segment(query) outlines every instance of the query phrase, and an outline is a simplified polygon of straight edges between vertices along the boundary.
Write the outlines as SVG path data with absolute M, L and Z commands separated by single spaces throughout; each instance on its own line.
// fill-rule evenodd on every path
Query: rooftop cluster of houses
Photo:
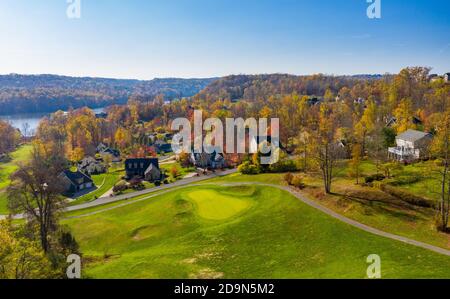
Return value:
M 208 153 L 204 152 L 200 153 L 192 153 L 190 157 L 191 163 L 195 166 L 202 169 L 220 169 L 226 167 L 224 155 L 222 153 L 218 153 L 215 151 L 212 153 Z
M 78 162 L 77 169 L 81 172 L 90 176 L 91 175 L 99 174 L 104 173 L 108 170 L 106 166 L 102 161 L 101 159 L 96 159 L 92 157 L 88 156 Z
M 429 80 L 432 82 L 442 79 L 445 81 L 443 82 L 449 83 L 450 81 L 450 73 L 445 73 L 444 75 L 440 76 L 436 74 L 433 74 L 429 75 Z

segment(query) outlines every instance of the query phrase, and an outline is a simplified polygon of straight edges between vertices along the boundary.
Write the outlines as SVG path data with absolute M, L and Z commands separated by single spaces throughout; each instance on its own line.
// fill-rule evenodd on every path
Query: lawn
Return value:
M 11 160 L 6 163 L 0 163 L 0 190 L 5 188 L 9 186 L 10 181 L 9 179 L 10 175 L 16 171 L 18 167 L 17 168 L 17 163 L 23 162 L 27 160 L 30 154 L 32 149 L 32 145 L 23 145 L 15 151 L 10 154 Z
M 340 222 L 304 204 L 286 192 L 269 187 L 251 186 L 233 187 L 201 186 L 180 189 L 151 199 L 90 216 L 64 221 L 72 230 L 81 246 L 85 265 L 84 277 L 101 278 L 365 278 L 367 266 L 366 259 L 369 254 L 378 254 L 381 258 L 382 278 L 450 278 L 450 258 L 419 248 L 373 235 Z
M 17 169 L 17 163 L 25 162 L 28 158 L 30 154 L 32 149 L 32 145 L 23 145 L 15 151 L 10 154 L 11 160 L 6 163 L 0 163 L 0 214 L 8 214 L 7 202 L 7 198 L 5 190 L 9 186 L 10 182 L 10 175 L 14 173 Z
M 436 190 L 439 190 L 439 185 L 440 181 L 433 161 L 428 161 L 426 162 L 418 162 L 404 166 L 402 165 L 400 170 L 394 171 L 393 177 L 384 181 L 384 183 L 388 183 L 400 189 L 433 200 L 438 200 L 439 196 Z M 352 181 L 356 181 L 353 179 L 349 179 L 348 172 L 349 174 L 348 161 L 342 161 L 335 171 L 336 178 L 338 181 L 341 179 Z M 363 176 L 373 175 L 377 173 L 376 165 L 371 161 L 362 161 L 361 166 L 362 177 L 360 182 L 364 182 Z M 383 173 L 381 170 L 379 173 Z

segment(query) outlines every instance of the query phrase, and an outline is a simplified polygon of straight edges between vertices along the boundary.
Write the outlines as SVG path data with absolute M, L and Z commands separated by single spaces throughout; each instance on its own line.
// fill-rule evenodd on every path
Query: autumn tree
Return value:
M 187 153 L 183 152 L 178 155 L 177 160 L 180 162 L 181 166 L 186 168 L 190 166 L 191 164 L 190 155 Z
M 361 145 L 357 144 L 354 144 L 352 148 L 352 158 L 349 165 L 350 167 L 350 175 L 355 178 L 356 178 L 356 184 L 359 184 L 359 179 L 361 175 Z
M 398 106 L 394 111 L 394 116 L 396 119 L 395 130 L 396 128 L 397 133 L 401 133 L 409 129 L 415 129 L 415 126 L 413 122 L 414 113 L 411 99 L 407 98 L 406 99 L 402 99 Z
M 4 220 L 0 222 L 0 279 L 37 279 L 52 278 L 56 276 L 51 264 L 39 243 L 28 239 L 25 237 L 18 231 L 14 229 L 10 222 Z
M 322 174 L 322 178 L 324 183 L 324 188 L 326 193 L 331 193 L 331 188 L 334 171 L 339 155 L 340 150 L 335 139 L 335 134 L 337 126 L 332 110 L 326 105 L 321 105 L 319 116 L 319 125 L 317 130 L 312 135 L 312 141 L 310 144 L 310 151 L 311 155 L 320 169 Z
M 440 199 L 438 213 L 438 230 L 447 231 L 448 227 L 450 208 L 450 136 L 450 108 L 446 112 L 442 113 L 442 120 L 437 129 L 437 133 L 432 144 L 432 154 L 439 159 L 439 164 L 437 169 L 438 175 L 439 173 L 440 187 L 439 191 Z
M 170 173 L 173 178 L 178 178 L 181 174 L 177 166 L 175 165 L 170 169 Z
M 367 108 L 365 109 L 361 118 L 355 126 L 355 134 L 359 141 L 361 145 L 361 153 L 364 155 L 366 151 L 366 141 L 368 136 L 374 131 L 375 127 L 376 111 L 376 107 L 375 103 L 371 101 L 367 104 Z
M 125 129 L 121 127 L 119 127 L 116 132 L 114 137 L 116 143 L 120 149 L 124 149 L 130 143 L 131 139 L 130 133 Z
M 0 120 L 0 154 L 7 153 L 15 149 L 15 147 L 19 144 L 21 136 L 20 137 L 20 132 L 19 132 L 15 129 L 8 123 L 4 121 Z
M 80 147 L 77 147 L 72 150 L 71 151 L 69 155 L 69 159 L 72 163 L 76 163 L 80 161 L 84 158 L 85 154 L 84 149 Z

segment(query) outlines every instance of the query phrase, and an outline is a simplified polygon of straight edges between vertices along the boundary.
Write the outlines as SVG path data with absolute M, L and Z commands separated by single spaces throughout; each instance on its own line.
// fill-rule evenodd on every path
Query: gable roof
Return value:
M 156 164 L 151 163 L 145 171 L 144 174 L 147 175 L 149 173 L 153 171 L 154 172 L 156 171 L 158 173 L 160 172 L 159 168 L 156 166 L 154 165 Z
M 64 170 L 63 173 L 74 185 L 78 186 L 82 184 L 89 183 L 93 183 L 92 179 L 83 173 L 77 170 L 76 172 L 73 172 L 69 170 Z M 78 181 L 81 180 L 81 182 Z
M 400 134 L 396 137 L 396 139 L 405 140 L 405 141 L 414 142 L 423 138 L 431 136 L 429 133 L 427 133 L 415 130 L 410 129 Z
M 159 169 L 159 160 L 156 158 L 133 158 L 129 159 L 126 159 L 125 162 L 125 166 L 126 170 L 129 169 L 133 169 L 134 163 L 137 163 L 137 167 L 138 169 L 142 169 L 144 171 L 148 169 L 150 165 L 154 165 L 155 167 Z M 141 166 L 142 164 L 142 168 Z

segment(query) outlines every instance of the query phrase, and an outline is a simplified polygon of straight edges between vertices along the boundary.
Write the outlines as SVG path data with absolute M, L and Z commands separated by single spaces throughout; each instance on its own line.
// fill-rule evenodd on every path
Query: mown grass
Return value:
M 283 180 L 284 174 L 270 173 L 261 174 L 255 175 L 244 175 L 240 173 L 236 173 L 223 177 L 217 177 L 208 181 L 208 182 L 225 183 L 229 183 L 250 182 L 254 182 L 272 184 L 285 185 L 284 178 Z
M 347 225 L 304 204 L 286 192 L 274 188 L 253 186 L 233 187 L 201 186 L 178 190 L 144 201 L 91 216 L 64 221 L 73 231 L 84 255 L 84 277 L 103 278 L 365 278 L 367 266 L 366 259 L 369 254 L 378 254 L 381 258 L 383 278 L 450 278 L 450 258 L 419 248 L 373 235 Z M 248 202 L 247 208 L 218 217 L 219 210 L 210 206 L 221 206 L 225 203 L 236 207 L 236 202 L 228 203 L 237 199 Z
M 7 202 L 6 189 L 10 183 L 10 177 L 18 168 L 17 163 L 21 163 L 26 161 L 28 159 L 32 149 L 32 145 L 27 144 L 20 147 L 15 151 L 10 154 L 10 161 L 4 163 L 0 163 L 0 214 L 6 214 L 9 212 L 7 206 Z

